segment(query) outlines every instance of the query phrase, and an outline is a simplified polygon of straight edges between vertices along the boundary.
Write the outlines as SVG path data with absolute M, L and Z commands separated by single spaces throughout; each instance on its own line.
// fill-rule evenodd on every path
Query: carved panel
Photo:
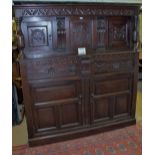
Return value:
M 82 19 L 72 20 L 71 27 L 72 25 L 71 32 L 71 37 L 72 47 L 77 50 L 79 46 L 80 47 L 85 47 L 90 48 L 91 46 L 91 21 L 87 20 L 84 20 L 83 17 L 79 17 Z
M 129 34 L 128 25 L 127 18 L 110 18 L 109 25 L 109 46 L 112 48 L 124 48 L 129 46 L 129 41 L 128 37 L 129 39 L 128 34 Z
M 66 47 L 66 33 L 65 22 L 65 18 L 63 17 L 57 17 L 57 47 L 58 49 L 62 49 Z
M 125 40 L 126 34 L 126 25 L 116 26 L 117 25 L 113 26 L 110 30 L 110 34 L 113 39 L 114 40 L 118 41 L 122 41 Z
M 42 27 L 36 27 L 30 26 L 32 27 L 28 27 L 28 32 L 29 44 L 31 47 L 42 46 L 47 46 L 48 42 L 47 41 L 47 28 L 46 26 Z
M 135 14 L 135 11 L 132 9 L 114 9 L 106 9 L 101 7 L 95 8 L 88 8 L 88 6 L 85 8 L 66 8 L 68 7 L 62 8 L 64 7 L 56 8 L 39 8 L 35 7 L 31 8 L 24 8 L 21 10 L 22 14 L 22 16 L 55 16 L 66 15 L 64 16 L 73 15 L 92 15 L 99 15 L 116 16 L 120 15 L 125 16 L 130 16 Z
M 97 21 L 97 46 L 99 47 L 103 47 L 101 48 L 105 47 L 105 33 L 107 30 L 107 21 L 103 18 L 98 18 Z

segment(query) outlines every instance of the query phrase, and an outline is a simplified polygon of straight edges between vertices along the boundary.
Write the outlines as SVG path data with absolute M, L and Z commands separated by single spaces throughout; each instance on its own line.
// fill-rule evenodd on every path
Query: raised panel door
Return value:
M 41 134 L 45 134 L 50 132 L 55 133 L 59 132 L 63 132 L 63 129 L 68 129 L 72 127 L 76 127 L 84 125 L 83 124 L 83 104 L 81 92 L 81 85 L 79 80 L 73 80 L 68 81 L 53 81 L 55 82 L 49 81 L 40 82 L 36 81 L 30 82 L 30 93 L 32 105 L 33 113 L 33 117 L 35 125 L 35 129 L 36 135 Z
M 121 74 L 123 75 L 118 74 L 116 75 L 110 76 L 94 76 L 91 83 L 91 113 L 92 123 L 106 123 L 107 121 L 111 121 L 116 118 L 130 117 L 131 108 L 131 104 L 132 84 L 132 78 L 131 74 Z

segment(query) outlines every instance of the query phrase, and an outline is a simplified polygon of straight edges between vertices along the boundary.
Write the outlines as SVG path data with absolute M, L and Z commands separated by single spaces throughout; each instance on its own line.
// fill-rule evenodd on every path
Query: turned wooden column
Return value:
M 23 57 L 24 42 L 24 38 L 21 28 L 22 17 L 18 17 L 14 20 L 16 20 L 17 26 L 17 32 L 16 36 L 17 42 L 17 47 L 19 51 L 19 58 Z

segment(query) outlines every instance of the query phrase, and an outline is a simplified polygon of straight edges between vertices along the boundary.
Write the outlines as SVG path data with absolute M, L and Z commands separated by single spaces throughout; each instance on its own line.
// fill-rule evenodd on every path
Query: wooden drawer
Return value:
M 29 79 L 31 80 L 36 79 L 40 79 L 55 78 L 72 77 L 78 76 L 78 67 L 79 62 L 77 57 L 75 56 L 68 56 L 60 57 L 60 56 L 58 57 L 47 58 L 41 59 L 34 59 L 24 60 L 24 62 L 22 62 L 26 65 L 24 65 L 25 70 L 24 68 L 25 76 Z
M 99 55 L 95 55 L 93 59 L 93 73 L 96 74 L 108 73 L 115 72 L 125 72 L 132 71 L 134 68 L 134 53 L 129 53 L 126 52 L 122 53 L 111 53 Z

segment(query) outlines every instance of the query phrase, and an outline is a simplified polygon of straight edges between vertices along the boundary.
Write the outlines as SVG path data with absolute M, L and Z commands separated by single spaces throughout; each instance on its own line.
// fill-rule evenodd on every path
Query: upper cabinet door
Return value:
M 132 46 L 132 35 L 130 19 L 127 17 L 110 17 L 108 18 L 109 24 L 108 31 L 109 49 L 116 49 L 114 50 L 121 49 L 130 49 Z
M 77 51 L 79 47 L 85 47 L 87 49 L 92 48 L 92 20 L 88 18 L 84 17 L 79 17 L 80 16 L 76 17 L 72 17 L 70 20 L 70 26 L 71 42 L 71 46 L 72 50 Z
M 33 18 L 25 18 L 22 23 L 22 30 L 24 35 L 25 43 L 25 47 L 24 54 L 28 57 L 38 57 L 43 56 L 52 49 L 52 26 L 50 18 L 43 18 L 35 17 Z

